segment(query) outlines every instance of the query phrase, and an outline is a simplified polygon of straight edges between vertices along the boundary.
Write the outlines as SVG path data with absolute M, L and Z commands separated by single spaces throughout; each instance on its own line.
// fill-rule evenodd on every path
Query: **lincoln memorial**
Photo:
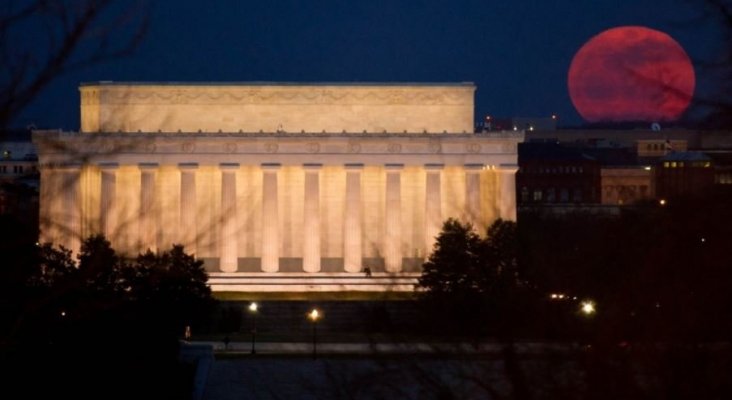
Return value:
M 82 238 L 103 232 L 118 251 L 134 256 L 140 252 L 168 249 L 172 244 L 183 244 L 187 251 L 204 261 L 214 291 L 411 291 L 444 220 L 450 217 L 471 222 L 481 234 L 497 218 L 516 219 L 515 174 L 517 167 L 517 143 L 523 140 L 522 131 L 474 133 L 474 85 L 470 83 L 411 84 L 133 83 L 103 82 L 81 85 L 81 132 L 34 131 L 41 169 L 40 218 L 41 241 L 59 244 L 78 252 Z

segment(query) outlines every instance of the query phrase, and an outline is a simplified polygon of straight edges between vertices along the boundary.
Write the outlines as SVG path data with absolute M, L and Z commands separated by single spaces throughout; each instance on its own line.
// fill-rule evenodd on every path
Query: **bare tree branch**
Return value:
M 9 4 L 0 16 L 0 129 L 8 127 L 18 116 L 50 83 L 65 73 L 129 55 L 139 46 L 147 30 L 149 13 L 146 0 L 139 0 L 127 3 L 114 0 L 85 0 L 81 1 L 59 0 L 36 0 L 17 10 Z M 19 39 L 30 29 L 43 29 L 47 35 L 45 46 L 29 45 Z

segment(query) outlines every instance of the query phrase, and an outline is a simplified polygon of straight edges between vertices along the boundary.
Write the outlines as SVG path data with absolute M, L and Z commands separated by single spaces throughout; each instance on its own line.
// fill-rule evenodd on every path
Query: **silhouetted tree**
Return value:
M 427 291 L 423 294 L 427 297 L 458 296 L 475 293 L 480 293 L 486 289 L 480 284 L 486 273 L 483 267 L 484 260 L 482 256 L 485 252 L 484 243 L 473 229 L 471 224 L 463 224 L 454 219 L 448 219 L 443 225 L 442 230 L 436 240 L 434 249 L 427 262 L 424 263 L 422 275 L 419 279 L 419 287 Z
M 118 256 L 104 236 L 97 235 L 83 241 L 77 263 L 72 260 L 70 250 L 56 249 L 49 244 L 35 246 L 37 265 L 27 277 L 15 283 L 21 288 L 15 301 L 21 303 L 14 323 L 2 323 L 15 329 L 3 336 L 2 354 L 17 363 L 12 382 L 31 397 L 53 394 L 114 398 L 145 397 L 171 398 L 171 394 L 182 395 L 190 388 L 188 379 L 179 374 L 183 370 L 178 360 L 178 341 L 184 325 L 190 324 L 207 312 L 212 300 L 202 262 L 185 253 L 183 246 L 174 246 L 171 250 L 156 254 L 148 252 L 130 261 Z M 44 379 L 47 385 L 34 386 L 27 380 Z M 69 360 L 74 360 L 74 368 L 68 368 Z M 13 317 L 4 313 L 3 317 Z
M 516 223 L 498 219 L 488 228 L 486 239 L 481 239 L 470 224 L 463 224 L 454 219 L 449 219 L 444 224 L 435 244 L 434 250 L 424 265 L 417 289 L 430 309 L 440 310 L 441 314 L 456 320 L 459 329 L 469 328 L 476 333 L 475 328 L 486 330 L 488 320 L 500 324 L 499 320 L 508 317 L 518 304 L 520 297 L 517 292 L 523 284 L 519 276 L 517 260 L 517 246 Z

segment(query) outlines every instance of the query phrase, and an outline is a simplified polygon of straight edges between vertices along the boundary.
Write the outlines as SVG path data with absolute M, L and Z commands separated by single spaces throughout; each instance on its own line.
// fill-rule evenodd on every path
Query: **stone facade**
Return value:
M 435 84 L 401 85 L 374 84 L 370 85 L 341 84 L 306 85 L 298 84 L 144 84 L 102 83 L 81 85 L 81 131 L 86 132 L 178 132 L 244 132 L 411 133 L 469 133 L 473 131 L 473 99 L 475 88 L 472 84 Z
M 196 114 L 164 121 L 137 117 L 137 113 L 127 121 L 116 106 L 102 102 L 92 107 L 104 122 L 83 124 L 85 133 L 38 131 L 34 135 L 41 163 L 41 238 L 77 250 L 82 237 L 102 231 L 125 254 L 168 248 L 173 243 L 185 244 L 187 250 L 205 261 L 214 291 L 256 291 L 411 290 L 444 220 L 450 216 L 473 222 L 480 233 L 497 218 L 516 219 L 515 178 L 518 144 L 523 138 L 522 132 L 465 133 L 453 130 L 472 126 L 472 86 L 468 86 L 470 113 L 449 105 L 435 105 L 435 97 L 411 98 L 413 110 L 403 115 L 384 104 L 365 113 L 359 129 L 377 124 L 394 127 L 391 132 L 287 132 L 283 130 L 246 132 L 253 127 L 270 124 L 266 117 L 239 126 L 236 118 L 219 133 L 211 123 L 199 132 L 195 128 Z M 343 86 L 346 92 L 354 88 L 379 94 L 420 92 L 421 86 Z M 355 119 L 361 114 L 346 115 L 337 107 L 311 115 L 313 121 L 333 122 L 329 118 Z M 97 90 L 97 94 L 127 86 L 86 85 L 81 91 Z M 342 88 L 307 86 L 315 98 Z M 249 90 L 250 86 L 221 86 L 221 91 Z M 82 119 L 90 119 L 88 102 L 82 106 Z M 302 97 L 308 98 L 303 86 L 294 86 Z M 433 133 L 444 127 L 451 127 L 450 133 Z M 289 103 L 280 106 L 283 113 L 292 109 Z M 168 132 L 171 126 L 181 126 L 181 132 Z M 259 90 L 278 90 L 283 88 L 259 86 Z M 369 278 L 362 272 L 367 266 L 373 272 Z M 465 85 L 456 85 L 457 92 L 466 92 Z M 176 86 L 162 85 L 163 93 Z M 223 94 L 222 110 L 229 102 Z M 156 105 L 171 110 L 174 105 Z M 310 123 L 301 115 L 301 124 Z M 431 115 L 432 106 L 439 110 Z

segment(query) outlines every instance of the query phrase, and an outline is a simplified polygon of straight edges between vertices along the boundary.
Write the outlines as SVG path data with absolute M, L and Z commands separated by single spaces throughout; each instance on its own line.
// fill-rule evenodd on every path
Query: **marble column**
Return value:
M 442 199 L 441 190 L 441 173 L 443 168 L 443 164 L 425 164 L 425 171 L 426 175 L 425 194 L 425 257 L 429 257 L 432 252 L 436 238 L 439 234 L 443 224 L 441 204 Z
M 498 167 L 499 193 L 499 213 L 501 219 L 515 221 L 517 212 L 516 203 L 516 190 L 515 177 L 518 167 L 516 164 L 502 164 Z
M 362 205 L 361 186 L 361 179 L 363 164 L 345 164 L 346 176 L 346 185 L 344 227 L 344 268 L 346 272 L 356 273 L 362 271 L 362 228 L 361 209 Z
M 159 227 L 159 220 L 157 212 L 155 183 L 158 164 L 154 163 L 139 163 L 141 181 L 140 184 L 140 216 L 139 233 L 138 237 L 141 245 L 140 251 L 144 252 L 148 250 L 156 252 L 158 248 L 157 238 L 157 234 Z
M 179 163 L 180 177 L 180 223 L 179 227 L 181 238 L 181 242 L 185 247 L 186 252 L 194 255 L 197 251 L 197 239 L 198 233 L 196 215 L 197 205 L 196 196 L 196 172 L 198 167 L 198 163 Z
M 401 176 L 402 164 L 385 164 L 386 176 L 385 217 L 384 255 L 386 272 L 400 272 L 402 269 L 402 247 L 401 216 Z
M 80 192 L 80 174 L 81 170 L 80 165 L 73 164 L 62 167 L 63 175 L 63 201 L 65 213 L 64 220 L 61 232 L 63 237 L 62 244 L 69 249 L 75 254 L 79 253 L 81 245 L 81 207 L 79 190 Z
M 236 272 L 238 268 L 238 245 L 236 228 L 238 217 L 238 211 L 236 205 L 236 172 L 239 168 L 239 163 L 223 163 L 219 165 L 221 172 L 221 201 L 220 240 L 219 238 L 220 248 L 219 267 L 222 272 Z
M 281 164 L 262 164 L 263 178 L 262 225 L 262 247 L 261 268 L 263 272 L 277 272 L 279 269 L 279 251 L 280 243 L 279 230 L 278 195 L 278 170 Z
M 116 175 L 118 167 L 118 163 L 104 163 L 99 165 L 101 172 L 100 218 L 100 229 L 102 234 L 114 245 L 116 240 L 118 226 L 117 221 L 118 216 L 116 196 Z
M 317 272 L 321 269 L 321 232 L 320 209 L 320 174 L 321 164 L 303 164 L 305 174 L 304 181 L 304 204 L 303 245 L 303 271 L 312 273 Z
M 39 223 L 40 227 L 39 238 L 39 243 L 54 243 L 56 240 L 57 230 L 54 224 L 54 213 L 53 206 L 55 202 L 56 190 L 55 191 L 56 179 L 56 171 L 52 167 L 40 165 L 39 209 Z
M 465 176 L 465 189 L 466 187 L 465 200 L 466 220 L 472 224 L 480 233 L 483 228 L 482 224 L 481 201 L 480 175 L 484 168 L 484 164 L 464 164 Z

